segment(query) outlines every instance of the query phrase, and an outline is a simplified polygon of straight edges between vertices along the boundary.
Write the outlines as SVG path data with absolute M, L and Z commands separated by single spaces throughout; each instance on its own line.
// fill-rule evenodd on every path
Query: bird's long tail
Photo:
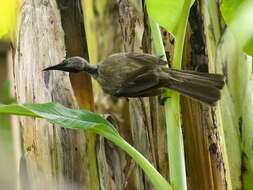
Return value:
M 213 74 L 203 73 L 192 71 L 185 71 L 183 70 L 181 71 L 169 69 L 165 71 L 168 72 L 170 80 L 169 81 L 168 88 L 172 89 L 179 92 L 184 95 L 188 96 L 198 101 L 211 105 L 215 105 L 216 102 L 220 99 L 221 95 L 221 94 L 220 90 L 223 88 L 225 80 L 224 76 L 219 74 Z

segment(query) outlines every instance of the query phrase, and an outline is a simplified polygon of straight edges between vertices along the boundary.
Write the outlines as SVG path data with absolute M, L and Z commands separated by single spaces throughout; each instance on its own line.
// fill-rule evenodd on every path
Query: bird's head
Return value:
M 58 64 L 57 65 L 51 66 L 47 68 L 43 69 L 43 71 L 54 70 L 58 70 L 63 71 L 76 73 L 84 71 L 86 71 L 86 68 L 90 67 L 90 64 L 84 58 L 77 56 L 73 57 L 71 57 L 64 60 Z

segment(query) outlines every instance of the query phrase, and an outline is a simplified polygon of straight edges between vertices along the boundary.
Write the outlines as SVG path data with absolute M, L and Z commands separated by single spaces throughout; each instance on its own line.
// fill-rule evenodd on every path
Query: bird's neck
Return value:
M 84 71 L 88 73 L 94 77 L 96 78 L 98 74 L 98 69 L 97 65 L 93 64 L 87 64 L 84 69 Z

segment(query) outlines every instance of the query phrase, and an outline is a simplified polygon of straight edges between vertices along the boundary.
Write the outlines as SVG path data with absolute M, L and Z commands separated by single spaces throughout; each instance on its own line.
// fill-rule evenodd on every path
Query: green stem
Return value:
M 16 104 L 10 105 L 0 105 L 0 113 L 28 116 L 37 117 L 47 119 L 50 123 L 60 125 L 66 128 L 75 129 L 73 128 L 80 129 L 86 129 L 90 132 L 93 132 L 102 136 L 106 138 L 114 143 L 128 153 L 139 165 L 143 169 L 145 173 L 149 178 L 152 183 L 157 190 L 172 190 L 172 188 L 163 176 L 153 167 L 151 163 L 133 147 L 129 144 L 113 129 L 109 126 L 101 126 L 109 124 L 103 122 L 99 125 L 93 126 L 95 125 L 84 126 L 88 125 L 80 121 L 87 119 L 87 115 L 84 117 L 79 116 L 75 117 L 77 115 L 81 113 L 76 110 L 72 110 L 62 107 L 64 106 L 53 104 L 48 105 L 37 104 L 21 106 Z M 92 118 L 93 117 L 91 113 L 85 113 L 90 115 L 92 122 L 94 123 L 96 119 Z M 71 124 L 75 123 L 74 128 Z M 79 125 L 75 124 L 79 123 Z
M 169 161 L 170 175 L 170 180 L 172 184 L 175 189 L 186 190 L 187 188 L 185 166 L 184 151 L 183 144 L 183 140 L 181 128 L 180 113 L 180 99 L 179 94 L 173 91 L 166 90 L 165 97 L 171 97 L 166 100 L 165 105 L 167 137 L 167 145 Z M 182 16 L 179 23 L 176 33 L 176 42 L 174 51 L 173 62 L 173 68 L 177 69 L 181 68 L 182 57 L 183 53 L 184 41 L 187 23 L 189 13 L 190 9 L 190 1 L 186 1 L 182 12 Z M 163 46 L 162 39 L 159 26 L 150 19 L 150 23 L 152 34 L 155 53 L 157 55 L 164 55 L 165 60 L 166 58 L 165 51 Z
M 97 127 L 97 128 L 90 129 L 94 132 L 106 138 L 114 143 L 129 154 L 138 164 L 144 171 L 146 175 L 147 175 L 154 186 L 156 190 L 172 190 L 172 188 L 168 182 L 165 179 L 143 155 L 139 153 L 136 149 L 126 142 L 123 138 L 119 136 L 108 132 L 102 129 Z
M 187 189 L 186 180 L 185 165 L 184 154 L 183 141 L 180 122 L 180 117 L 179 96 L 177 93 L 167 90 L 165 93 L 165 97 L 171 97 L 167 99 L 165 103 L 166 121 L 167 141 L 167 145 L 169 161 L 170 175 L 170 180 L 172 184 L 175 189 L 185 190 Z M 150 19 L 150 25 L 152 33 L 155 54 L 160 56 L 164 55 L 165 60 L 166 58 L 165 51 L 163 46 L 162 39 L 159 26 Z M 178 57 L 182 51 L 180 45 L 175 45 L 175 55 L 173 55 L 177 57 L 177 63 L 182 61 Z M 182 39 L 175 44 L 182 42 L 183 44 L 183 40 Z
M 188 0 L 187 2 L 186 0 L 183 8 L 182 15 L 177 28 L 175 37 L 176 41 L 175 46 L 173 60 L 173 68 L 177 69 L 181 69 L 181 65 L 183 54 L 184 42 L 186 30 L 186 28 L 188 21 L 188 17 L 190 10 L 190 1 Z

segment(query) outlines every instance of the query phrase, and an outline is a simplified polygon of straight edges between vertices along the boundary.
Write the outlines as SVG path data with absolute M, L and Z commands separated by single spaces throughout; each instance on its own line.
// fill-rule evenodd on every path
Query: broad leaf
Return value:
M 147 10 L 150 17 L 156 22 L 160 25 L 167 29 L 167 30 L 175 35 L 176 27 L 180 18 L 180 16 L 183 10 L 184 0 L 176 0 L 178 1 L 172 0 L 147 0 L 146 2 L 147 6 Z
M 243 49 L 244 51 L 245 52 L 250 55 L 253 56 L 253 36 L 246 44 Z
M 224 19 L 226 23 L 232 30 L 237 38 L 239 43 L 240 43 L 243 48 L 244 51 L 250 55 L 253 55 L 253 32 L 252 28 L 253 28 L 252 22 L 253 12 L 253 4 L 251 0 L 223 0 L 223 2 L 221 6 L 221 11 Z
M 97 127 L 113 134 L 118 135 L 117 131 L 114 128 L 110 123 L 101 116 L 95 113 L 84 110 L 75 110 L 67 108 L 59 104 L 48 103 L 46 104 L 35 104 L 19 105 L 15 104 L 5 105 L 0 105 L 0 113 L 9 114 L 22 115 L 26 116 L 39 117 L 47 119 L 51 123 L 60 125 L 66 128 L 79 129 L 89 129 Z
M 183 21 L 186 20 L 187 23 L 187 20 L 189 11 L 190 8 L 195 1 L 196 0 L 176 0 L 178 1 L 172 0 L 146 0 L 147 9 L 149 17 L 155 22 L 157 23 L 175 36 L 178 31 L 178 24 Z M 182 18 L 182 16 L 187 18 Z
M 151 181 L 156 189 L 164 189 L 173 190 L 169 184 L 143 156 L 123 139 L 109 122 L 99 115 L 95 113 L 84 110 L 75 110 L 67 108 L 59 104 L 48 103 L 46 104 L 29 104 L 24 106 L 15 104 L 7 105 L 0 104 L 0 113 L 5 114 L 12 114 L 28 116 L 44 118 L 48 120 L 51 123 L 61 125 L 62 127 L 74 129 L 88 129 L 93 131 L 105 137 L 127 152 L 140 166 L 144 171 Z
M 234 18 L 240 7 L 243 3 L 244 2 L 246 1 L 244 0 L 223 0 L 221 6 L 221 12 L 224 19 L 227 24 L 230 24 L 231 22 Z
M 19 0 L 10 0 L 6 1 L 1 1 L 0 12 L 0 39 L 4 37 L 4 38 L 8 38 L 11 32 L 13 32 L 15 28 L 16 22 L 16 18 L 19 2 Z

